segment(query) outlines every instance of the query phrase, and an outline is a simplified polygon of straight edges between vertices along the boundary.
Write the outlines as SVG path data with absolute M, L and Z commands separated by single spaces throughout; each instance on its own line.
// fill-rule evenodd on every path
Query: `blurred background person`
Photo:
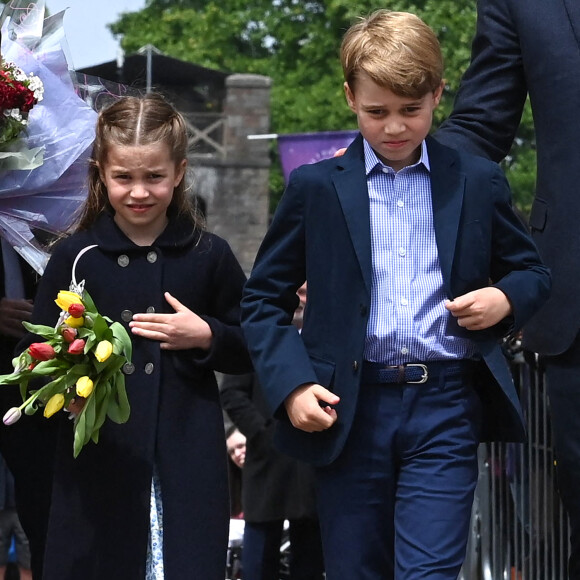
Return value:
M 222 403 L 232 422 L 246 438 L 246 445 L 242 473 L 242 506 L 245 523 L 242 558 L 243 577 L 247 580 L 278 580 L 284 522 L 289 521 L 290 557 L 290 579 L 295 580 L 322 580 L 324 571 L 320 532 L 316 513 L 312 467 L 279 453 L 274 447 L 272 441 L 275 422 L 263 396 L 255 375 L 251 373 L 244 375 L 224 375 L 221 387 Z M 301 329 L 306 301 L 306 284 L 298 290 L 299 303 L 292 322 Z M 238 461 L 242 452 L 238 451 Z

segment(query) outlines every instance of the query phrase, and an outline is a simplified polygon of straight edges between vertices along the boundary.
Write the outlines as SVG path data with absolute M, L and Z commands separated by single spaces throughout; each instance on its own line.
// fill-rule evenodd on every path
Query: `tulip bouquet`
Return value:
M 4 415 L 3 424 L 10 425 L 21 419 L 22 411 L 29 415 L 34 414 L 40 406 L 44 406 L 44 416 L 48 418 L 64 408 L 74 410 L 71 414 L 74 421 L 74 457 L 78 456 L 84 445 L 90 441 L 98 442 L 100 429 L 107 417 L 118 424 L 128 421 L 130 409 L 125 388 L 125 378 L 121 367 L 131 359 L 132 347 L 129 335 L 121 324 L 99 314 L 89 294 L 84 290 L 81 294 L 70 291 L 60 291 L 55 301 L 62 311 L 55 328 L 22 322 L 29 331 L 44 338 L 45 342 L 33 343 L 18 357 L 13 360 L 14 370 L 12 374 L 0 376 L 0 385 L 19 384 L 23 402 L 21 406 L 12 408 Z M 29 391 L 29 383 L 35 379 L 51 380 L 37 389 Z

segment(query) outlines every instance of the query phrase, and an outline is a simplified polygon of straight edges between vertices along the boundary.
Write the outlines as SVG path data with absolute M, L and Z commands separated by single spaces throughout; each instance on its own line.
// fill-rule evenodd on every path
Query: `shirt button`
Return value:
M 132 320 L 133 316 L 133 315 L 132 311 L 126 309 L 121 312 L 121 319 L 125 322 L 129 322 Z
M 390 170 L 386 167 L 382 167 L 382 169 L 381 169 L 383 173 L 388 173 L 389 171 Z
M 404 206 L 404 202 L 402 200 L 398 200 L 397 202 L 397 206 L 400 208 L 403 208 Z
M 403 347 L 402 349 L 401 347 L 400 353 L 404 355 L 408 354 L 409 351 L 407 347 Z
M 150 313 L 155 313 L 155 307 L 153 306 L 149 306 L 148 308 L 147 306 L 146 313 L 152 314 Z
M 135 367 L 133 363 L 127 362 L 123 365 L 122 369 L 123 373 L 129 375 L 133 374 L 135 370 Z
M 149 375 L 153 373 L 154 369 L 154 364 L 152 363 L 147 363 L 144 369 L 145 373 Z
M 155 263 L 157 260 L 157 253 L 154 251 L 149 251 L 147 255 L 147 261 L 150 263 Z
M 119 266 L 124 267 L 128 266 L 130 261 L 128 256 L 123 254 L 119 256 L 117 261 Z
M 408 305 L 408 300 L 404 297 L 403 296 L 400 300 L 401 305 L 405 306 Z
M 406 249 L 404 247 L 400 247 L 398 252 L 401 257 L 404 257 L 406 254 Z

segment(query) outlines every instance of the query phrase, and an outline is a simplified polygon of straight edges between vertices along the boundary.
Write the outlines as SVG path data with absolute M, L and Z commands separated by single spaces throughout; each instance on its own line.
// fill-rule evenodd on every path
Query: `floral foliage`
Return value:
M 32 74 L 28 75 L 13 63 L 4 61 L 2 58 L 0 72 L 0 146 L 4 146 L 13 142 L 27 126 L 28 120 L 28 114 L 34 105 L 43 99 L 44 86 L 40 78 Z
M 130 408 L 125 388 L 125 377 L 122 371 L 123 365 L 131 360 L 132 346 L 130 338 L 126 330 L 121 324 L 99 314 L 95 305 L 88 293 L 84 291 L 82 297 L 75 292 L 61 291 L 55 301 L 63 311 L 55 328 L 23 322 L 24 326 L 32 333 L 45 338 L 44 342 L 33 343 L 18 357 L 13 360 L 14 372 L 0 377 L 0 385 L 19 384 L 23 402 L 21 406 L 10 409 L 4 416 L 3 420 L 6 425 L 11 425 L 20 419 L 22 412 L 29 415 L 34 414 L 40 406 L 44 406 L 44 416 L 48 418 L 69 405 L 75 412 L 71 414 L 74 420 L 74 457 L 78 456 L 84 445 L 91 440 L 97 444 L 99 437 L 99 432 L 107 417 L 117 423 L 124 423 L 129 419 Z M 32 381 L 42 380 L 46 383 L 38 388 Z

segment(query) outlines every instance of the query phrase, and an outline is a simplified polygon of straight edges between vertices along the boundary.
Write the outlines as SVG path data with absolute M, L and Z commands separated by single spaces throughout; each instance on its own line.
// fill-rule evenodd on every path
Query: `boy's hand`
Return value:
M 133 334 L 146 338 L 159 341 L 162 349 L 176 350 L 181 349 L 199 348 L 207 350 L 211 347 L 212 333 L 208 324 L 200 317 L 182 304 L 167 291 L 164 295 L 169 304 L 176 312 L 171 314 L 140 313 L 135 315 L 129 325 Z
M 330 405 L 335 405 L 340 401 L 339 397 L 319 384 L 313 383 L 306 383 L 293 391 L 285 400 L 285 406 L 291 422 L 293 426 L 307 432 L 316 432 L 325 430 L 332 426 L 337 420 L 337 413 Z
M 480 330 L 488 328 L 498 323 L 512 312 L 512 308 L 508 298 L 502 291 L 495 287 L 490 286 L 470 292 L 456 298 L 452 301 L 447 301 L 445 305 L 452 315 L 458 319 L 459 326 L 472 330 Z

